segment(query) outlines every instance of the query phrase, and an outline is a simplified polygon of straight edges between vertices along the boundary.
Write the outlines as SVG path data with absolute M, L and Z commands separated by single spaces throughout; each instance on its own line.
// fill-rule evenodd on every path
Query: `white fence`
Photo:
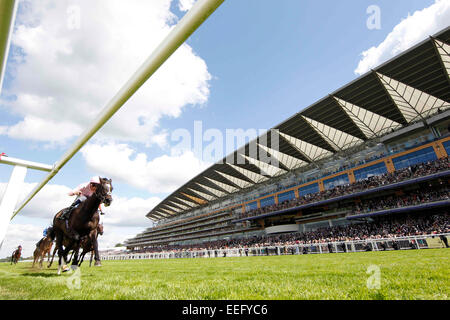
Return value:
M 167 252 L 153 253 L 136 253 L 113 255 L 106 255 L 101 257 L 102 260 L 122 260 L 145 259 L 163 259 L 186 258 L 204 258 L 227 257 L 256 256 L 290 255 L 307 254 L 335 253 L 352 252 L 377 251 L 397 250 L 420 249 L 443 248 L 448 247 L 450 233 L 441 234 L 378 239 L 347 241 L 323 243 L 302 244 L 279 246 L 262 246 L 246 248 L 188 251 Z M 445 237 L 447 245 L 443 240 Z

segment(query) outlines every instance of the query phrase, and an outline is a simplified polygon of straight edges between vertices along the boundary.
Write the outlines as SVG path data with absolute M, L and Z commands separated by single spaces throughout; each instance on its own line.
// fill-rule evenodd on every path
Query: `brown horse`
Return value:
M 50 252 L 53 245 L 53 239 L 49 236 L 45 236 L 39 243 L 39 247 L 36 247 L 36 248 L 33 254 L 34 258 L 34 259 L 32 267 L 33 269 L 35 265 L 35 263 L 39 261 L 39 268 L 42 269 L 43 261 L 46 255 L 48 255 L 48 261 L 50 261 Z
M 112 201 L 111 193 L 113 189 L 112 184 L 110 179 L 100 178 L 100 183 L 95 192 L 77 207 L 72 210 L 68 222 L 69 228 L 72 232 L 66 229 L 66 221 L 59 219 L 64 209 L 58 212 L 53 219 L 53 232 L 56 239 L 56 246 L 58 250 L 59 263 L 58 274 L 61 274 L 61 267 L 64 271 L 68 271 L 67 262 L 67 255 L 70 250 L 73 250 L 75 254 L 72 263 L 72 269 L 78 267 L 78 253 L 80 246 L 80 238 L 88 236 L 92 231 L 97 229 L 100 220 L 98 209 L 101 203 L 108 207 Z M 97 238 L 93 243 L 97 259 L 99 260 Z M 68 245 L 63 248 L 63 241 Z M 61 264 L 64 259 L 64 265 Z
M 99 224 L 96 230 L 91 231 L 91 232 L 88 237 L 82 239 L 81 242 L 81 247 L 83 250 L 80 256 L 80 261 L 78 265 L 80 267 L 82 263 L 86 254 L 90 252 L 91 253 L 90 262 L 90 266 L 89 264 L 90 267 L 92 263 L 92 259 L 95 254 L 94 246 L 94 242 L 96 242 L 98 237 L 98 235 L 103 235 L 103 225 Z M 99 258 L 98 261 L 96 256 L 96 258 L 96 266 L 100 266 Z
M 17 249 L 12 253 L 11 264 L 16 264 L 19 260 L 21 256 L 22 247 L 19 245 L 18 249 Z
M 72 244 L 71 243 L 72 240 L 66 237 L 64 237 L 62 245 L 67 248 L 68 247 Z M 55 245 L 53 252 L 52 257 L 47 267 L 50 268 L 53 262 L 55 256 L 58 249 L 57 245 L 56 247 Z M 71 257 L 67 262 L 67 263 L 71 263 L 70 262 L 73 256 L 73 252 Z

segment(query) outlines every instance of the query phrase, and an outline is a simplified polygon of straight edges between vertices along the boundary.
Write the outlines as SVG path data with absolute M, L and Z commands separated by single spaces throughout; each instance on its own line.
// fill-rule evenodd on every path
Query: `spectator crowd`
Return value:
M 240 218 L 251 217 L 282 210 L 307 204 L 317 202 L 363 191 L 407 180 L 429 175 L 450 169 L 450 164 L 449 157 L 445 157 L 434 161 L 431 161 L 414 165 L 389 173 L 389 172 L 382 175 L 372 176 L 354 183 L 334 187 L 327 190 L 315 193 L 311 193 L 291 200 L 287 200 L 279 203 L 248 211 L 244 213 L 240 214 Z
M 134 252 L 146 253 L 169 252 L 193 251 L 216 250 L 238 248 L 243 249 L 255 247 L 288 246 L 302 244 L 313 244 L 360 240 L 395 238 L 410 236 L 450 233 L 450 216 L 449 212 L 444 212 L 439 214 L 425 213 L 416 214 L 398 214 L 391 216 L 376 217 L 374 221 L 358 222 L 346 225 L 326 227 L 312 231 L 291 233 L 275 235 L 256 236 L 248 238 L 221 240 L 192 245 L 166 245 L 153 247 L 135 251 Z

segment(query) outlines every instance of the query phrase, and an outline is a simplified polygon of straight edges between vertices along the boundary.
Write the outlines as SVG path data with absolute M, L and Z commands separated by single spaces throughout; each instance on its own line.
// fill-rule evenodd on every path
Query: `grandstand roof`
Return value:
M 183 214 L 209 202 L 255 185 L 332 155 L 418 121 L 424 120 L 439 110 L 450 109 L 450 26 L 360 77 L 301 111 L 213 165 L 186 183 L 166 198 L 147 214 L 150 219 L 158 220 Z M 279 165 L 273 165 L 261 158 L 261 154 L 267 154 L 277 161 Z

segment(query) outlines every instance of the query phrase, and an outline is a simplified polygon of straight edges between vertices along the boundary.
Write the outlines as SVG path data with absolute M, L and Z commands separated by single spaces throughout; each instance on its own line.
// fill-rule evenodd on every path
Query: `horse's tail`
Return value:
M 53 227 L 49 227 L 47 230 L 47 237 L 48 237 L 53 241 L 55 239 L 56 235 L 56 233 Z

